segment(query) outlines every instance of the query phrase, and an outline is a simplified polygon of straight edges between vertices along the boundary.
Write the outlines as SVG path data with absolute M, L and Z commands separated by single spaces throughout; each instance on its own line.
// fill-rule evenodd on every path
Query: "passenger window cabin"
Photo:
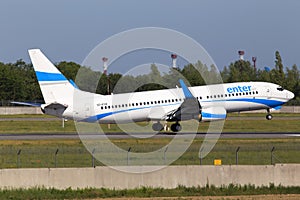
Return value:
M 138 102 L 125 104 L 109 105 L 102 106 L 100 105 L 105 103 L 101 103 L 96 104 L 96 106 L 100 106 L 101 111 L 102 110 L 118 108 L 125 107 L 135 107 L 145 105 L 154 105 L 175 102 L 179 102 L 184 101 L 185 98 L 181 99 L 180 97 L 179 99 L 175 98 L 176 99 L 166 99 L 154 101 L 144 102 Z M 206 96 L 206 99 L 214 99 L 226 97 L 242 96 L 255 95 L 259 94 L 259 93 L 256 89 L 256 91 L 243 92 L 239 92 L 226 94 L 216 94 L 208 96 Z M 195 98 L 198 100 L 203 99 L 202 96 L 199 96 Z M 277 88 L 277 90 L 281 91 L 284 89 L 282 88 Z

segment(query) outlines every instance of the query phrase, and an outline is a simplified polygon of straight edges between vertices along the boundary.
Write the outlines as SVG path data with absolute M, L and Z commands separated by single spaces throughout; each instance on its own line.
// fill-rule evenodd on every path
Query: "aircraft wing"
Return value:
M 166 116 L 166 121 L 180 121 L 194 119 L 200 120 L 201 118 L 201 108 L 200 104 L 197 99 L 185 99 L 183 103 L 181 104 L 179 108 L 170 113 Z
M 199 102 L 193 95 L 186 85 L 185 84 L 183 80 L 179 80 L 182 89 L 184 94 L 185 98 L 181 105 L 176 109 L 164 114 L 161 114 L 162 110 L 158 110 L 151 113 L 149 118 L 153 120 L 163 120 L 173 122 L 177 122 L 181 121 L 194 119 L 200 121 L 210 121 L 223 120 L 227 117 L 227 113 L 224 107 L 216 106 L 218 107 L 210 107 L 202 108 L 202 107 Z
M 200 120 L 201 118 L 201 106 L 199 102 L 193 95 L 186 85 L 185 85 L 184 81 L 180 79 L 179 81 L 184 94 L 185 98 L 182 104 L 176 109 L 172 111 L 165 116 L 165 120 L 168 121 L 178 121 L 194 119 Z
M 168 112 L 169 113 L 165 113 L 164 109 L 161 109 L 161 107 L 155 107 L 151 109 L 151 112 L 148 117 L 151 120 L 156 121 L 154 120 L 161 121 L 159 120 L 170 121 L 180 121 L 184 120 L 195 119 L 199 120 L 200 115 L 201 111 L 201 107 L 200 104 L 197 99 L 193 96 L 191 92 L 185 84 L 183 80 L 180 79 L 179 81 L 184 94 L 185 98 L 181 105 L 177 108 Z

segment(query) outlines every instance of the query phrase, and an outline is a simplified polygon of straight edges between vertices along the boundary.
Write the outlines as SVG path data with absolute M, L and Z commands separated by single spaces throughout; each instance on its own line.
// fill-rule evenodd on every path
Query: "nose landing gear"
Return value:
M 270 113 L 270 109 L 267 109 L 268 114 L 266 116 L 267 121 L 268 120 L 272 120 L 273 117 Z
M 267 114 L 266 117 L 267 120 L 272 120 L 273 116 L 271 114 Z

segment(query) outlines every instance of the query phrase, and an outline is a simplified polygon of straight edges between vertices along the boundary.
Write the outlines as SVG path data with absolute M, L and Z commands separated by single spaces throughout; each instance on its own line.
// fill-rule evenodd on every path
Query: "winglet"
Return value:
M 181 79 L 179 79 L 179 84 L 180 82 L 181 87 L 186 98 L 194 98 L 194 97 L 191 92 L 185 84 L 183 80 Z

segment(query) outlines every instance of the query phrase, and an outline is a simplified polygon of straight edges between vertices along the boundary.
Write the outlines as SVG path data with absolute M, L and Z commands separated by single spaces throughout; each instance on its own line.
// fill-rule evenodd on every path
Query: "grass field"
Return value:
M 240 186 L 230 185 L 226 187 L 217 188 L 213 186 L 208 186 L 203 188 L 197 187 L 188 188 L 180 185 L 177 189 L 145 188 L 130 190 L 87 189 L 77 190 L 66 189 L 62 190 L 40 188 L 22 189 L 6 189 L 0 190 L 0 199 L 77 199 L 100 198 L 130 198 L 161 197 L 161 199 L 168 197 L 179 199 L 195 199 L 191 196 L 208 196 L 207 199 L 216 199 L 210 196 L 220 196 L 220 199 L 243 199 L 242 195 L 252 195 L 273 194 L 269 196 L 261 196 L 265 199 L 286 199 L 292 196 L 283 194 L 299 194 L 299 187 L 276 187 L 273 185 L 258 188 L 250 185 L 246 186 Z M 92 156 L 86 149 L 80 140 L 72 139 L 65 139 L 63 140 L 0 140 L 0 168 L 36 168 L 67 167 L 92 167 Z M 249 139 L 234 139 L 219 139 L 213 150 L 205 157 L 201 160 L 201 164 L 206 165 L 213 165 L 214 159 L 221 159 L 223 165 L 236 165 L 236 149 L 240 147 L 238 154 L 238 165 L 266 165 L 271 164 L 271 149 L 275 147 L 272 158 L 273 164 L 278 163 L 300 163 L 300 138 L 272 139 L 265 138 Z M 229 118 L 225 123 L 223 131 L 228 132 L 300 132 L 300 126 L 299 114 L 274 114 L 274 119 L 270 121 L 265 120 L 265 114 L 258 113 L 256 114 L 231 114 Z M 17 115 L 15 116 L 0 116 L 0 118 L 6 118 L 6 121 L 0 121 L 0 134 L 11 133 L 25 134 L 28 133 L 42 133 L 46 134 L 57 133 L 73 133 L 77 131 L 72 121 L 66 122 L 63 129 L 60 120 L 50 120 L 42 121 L 28 120 L 28 118 L 38 118 L 36 117 L 49 118 L 45 115 Z M 153 139 L 110 139 L 114 144 L 126 151 L 130 146 L 132 152 L 147 152 L 159 149 L 166 149 L 166 145 L 170 142 L 171 138 L 165 138 Z M 196 138 L 184 154 L 172 164 L 175 165 L 200 165 L 199 152 L 203 139 Z M 107 125 L 102 125 L 103 130 L 107 132 L 118 132 L 121 130 L 115 125 L 111 125 L 111 129 L 107 129 Z M 204 132 L 208 129 L 209 123 L 200 123 L 199 132 Z M 164 155 L 163 151 L 158 158 L 164 164 Z M 139 123 L 141 127 L 149 128 L 148 123 Z M 95 159 L 95 165 L 98 166 L 104 165 Z M 166 151 L 166 160 L 172 152 Z M 295 195 L 293 199 L 299 198 L 299 195 Z M 15 118 L 22 118 L 22 120 L 15 120 Z M 129 159 L 135 160 L 134 156 Z M 188 122 L 184 126 L 189 126 Z
M 274 119 L 270 121 L 265 119 L 265 114 L 261 113 L 256 113 L 252 114 L 230 114 L 228 118 L 224 123 L 223 132 L 300 132 L 300 114 L 274 114 Z M 65 126 L 63 129 L 61 120 L 50 120 L 40 121 L 28 120 L 31 118 L 38 118 L 40 117 L 45 118 L 46 115 L 17 115 L 11 116 L 5 115 L 0 115 L 0 119 L 3 118 L 9 118 L 5 121 L 0 121 L 0 134 L 11 133 L 16 133 L 20 134 L 25 133 L 72 133 L 76 132 L 76 128 L 72 120 L 65 122 Z M 112 124 L 110 129 L 107 128 L 107 125 L 101 125 L 102 129 L 106 132 L 121 132 L 121 130 L 116 124 Z M 141 130 L 151 132 L 151 124 L 145 122 L 137 123 Z M 210 124 L 211 123 L 200 123 L 198 130 L 200 132 L 206 132 Z M 190 124 L 195 124 L 195 121 L 190 121 L 186 122 L 182 122 L 183 126 L 183 131 L 189 131 Z M 140 131 L 135 128 L 131 131 Z M 15 118 L 20 118 L 23 120 L 15 120 Z
M 33 167 L 55 167 L 55 154 L 58 148 L 56 158 L 56 167 L 92 167 L 92 156 L 85 148 L 80 140 L 24 140 L 22 141 L 0 141 L 0 168 Z M 220 139 L 213 149 L 202 161 L 202 165 L 213 165 L 214 159 L 221 159 L 223 165 L 231 165 L 236 164 L 236 148 L 240 147 L 238 155 L 238 164 L 247 165 L 259 165 L 271 164 L 271 149 L 275 147 L 273 163 L 300 163 L 300 138 L 291 138 L 289 139 Z M 130 146 L 132 152 L 147 152 L 163 148 L 171 141 L 168 137 L 163 139 L 115 139 L 111 140 L 113 143 L 126 151 Z M 192 144 L 182 156 L 172 164 L 175 165 L 197 165 L 200 163 L 199 156 L 199 150 L 203 140 L 201 139 L 195 139 Z M 164 164 L 164 154 L 163 150 L 158 158 L 159 163 Z M 166 159 L 173 153 L 170 151 L 166 151 Z M 100 156 L 105 156 L 106 152 L 100 152 Z M 97 167 L 103 164 L 96 161 Z M 125 156 L 123 165 L 126 165 L 126 158 Z M 135 160 L 134 156 L 129 159 Z M 20 154 L 18 155 L 19 150 L 21 150 Z
M 0 140 L 0 168 L 31 167 L 81 167 L 92 166 L 92 156 L 86 149 L 80 140 L 34 140 L 10 141 Z M 209 154 L 201 160 L 202 164 L 207 165 L 212 165 L 214 159 L 221 159 L 223 164 L 236 164 L 236 148 L 241 147 L 238 156 L 239 164 L 271 164 L 271 148 L 275 147 L 273 162 L 278 163 L 300 163 L 300 138 L 276 139 L 265 139 L 220 139 L 217 144 Z M 231 114 L 228 120 L 226 120 L 223 132 L 287 132 L 300 132 L 300 122 L 298 114 L 274 114 L 274 119 L 270 121 L 265 120 L 263 112 L 253 114 L 241 114 L 238 118 L 238 114 Z M 73 133 L 77 131 L 73 121 L 66 122 L 63 129 L 60 120 L 50 120 L 43 121 L 29 120 L 27 119 L 41 117 L 38 115 L 16 115 L 5 121 L 0 121 L 0 134 L 11 133 L 25 134 L 28 133 L 42 133 L 46 134 L 57 133 Z M 127 151 L 131 147 L 131 152 L 150 152 L 161 148 L 162 152 L 158 159 L 160 159 L 162 164 L 172 153 L 170 150 L 163 154 L 163 151 L 172 138 L 162 138 L 158 139 L 152 138 L 147 139 L 111 139 L 111 141 L 119 147 Z M 203 139 L 195 139 L 192 144 L 184 154 L 172 164 L 179 165 L 199 164 L 199 152 Z M 101 125 L 104 131 L 109 132 L 117 132 L 122 131 L 115 125 L 111 125 L 111 129 L 107 129 L 107 125 Z M 200 123 L 199 131 L 205 133 L 210 123 Z M 144 129 L 151 128 L 151 124 L 146 123 L 138 123 Z M 188 127 L 190 122 L 185 122 L 184 126 Z M 95 165 L 103 165 L 99 161 Z M 22 120 L 15 120 L 15 118 L 22 118 Z M 124 158 L 124 165 L 126 165 L 126 158 Z M 0 118 L 8 118 L 5 116 L 0 116 Z M 133 161 L 136 158 L 130 157 Z M 45 117 L 45 114 L 40 116 Z M 58 148 L 57 154 L 55 154 Z
M 101 188 L 97 189 L 92 188 L 72 190 L 73 189 L 58 190 L 53 188 L 49 189 L 42 188 L 20 189 L 8 189 L 0 190 L 0 199 L 66 199 L 96 199 L 100 198 L 117 199 L 145 199 L 143 198 L 152 199 L 200 199 L 200 197 L 208 197 L 207 200 L 210 199 L 260 199 L 274 200 L 279 199 L 299 199 L 300 187 L 284 187 L 280 186 L 276 187 L 272 184 L 268 186 L 256 187 L 252 185 L 239 186 L 233 185 L 218 188 L 213 186 L 199 187 L 191 187 L 179 186 L 173 189 L 153 188 L 147 188 L 145 187 L 137 189 L 126 189 L 122 190 L 108 189 Z M 254 195 L 262 195 L 260 196 L 252 196 L 253 198 L 249 194 Z M 286 195 L 288 194 L 294 194 L 292 195 Z M 269 196 L 262 196 L 267 195 Z

